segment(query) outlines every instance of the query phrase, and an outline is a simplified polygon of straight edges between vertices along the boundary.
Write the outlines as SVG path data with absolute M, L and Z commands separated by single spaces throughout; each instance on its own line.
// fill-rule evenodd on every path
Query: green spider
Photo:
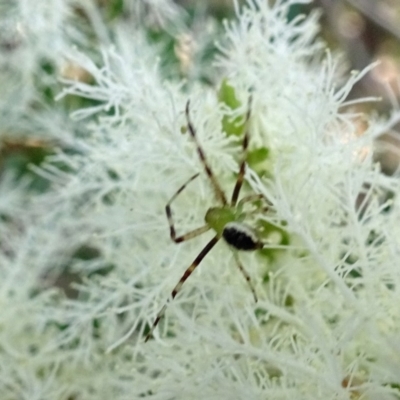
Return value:
M 198 141 L 195 129 L 190 118 L 190 101 L 187 102 L 185 110 L 188 130 L 196 146 L 198 155 L 215 193 L 219 205 L 208 209 L 205 216 L 205 225 L 178 237 L 176 233 L 171 204 L 190 182 L 199 176 L 198 172 L 181 186 L 166 205 L 165 210 L 169 225 L 171 239 L 176 243 L 180 243 L 196 237 L 210 230 L 214 231 L 215 235 L 205 246 L 186 270 L 179 281 L 171 292 L 171 300 L 176 297 L 184 283 L 214 246 L 222 239 L 227 243 L 232 250 L 237 265 L 251 289 L 255 302 L 258 300 L 256 293 L 249 276 L 239 260 L 238 251 L 253 251 L 262 249 L 268 244 L 261 239 L 263 235 L 262 228 L 254 229 L 244 222 L 248 217 L 249 213 L 244 210 L 244 203 L 265 201 L 268 207 L 261 208 L 258 203 L 258 210 L 268 210 L 270 205 L 266 198 L 259 194 L 248 195 L 239 200 L 239 196 L 244 180 L 249 140 L 249 133 L 247 127 L 250 116 L 251 96 L 245 120 L 246 127 L 242 144 L 243 156 L 234 188 L 229 202 L 209 164 L 203 149 Z M 146 337 L 145 342 L 149 340 L 163 315 L 168 303 L 168 300 L 157 315 Z

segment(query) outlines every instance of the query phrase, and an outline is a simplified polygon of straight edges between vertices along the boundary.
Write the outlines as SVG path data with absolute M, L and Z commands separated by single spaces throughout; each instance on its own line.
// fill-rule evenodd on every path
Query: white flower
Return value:
M 219 92 L 198 82 L 167 81 L 162 75 L 156 53 L 141 30 L 122 24 L 113 30 L 113 46 L 103 45 L 100 58 L 72 50 L 67 58 L 90 76 L 91 81 L 64 80 L 65 87 L 59 98 L 78 95 L 91 103 L 72 113 L 81 134 L 72 140 L 73 149 L 60 150 L 36 171 L 51 181 L 51 190 L 33 199 L 30 210 L 20 211 L 21 232 L 14 232 L 12 224 L 1 229 L 9 237 L 8 248 L 0 249 L 4 267 L 0 292 L 4 313 L 0 322 L 1 368 L 0 391 L 5 397 L 60 399 L 68 397 L 95 399 L 150 397 L 160 399 L 224 398 L 323 399 L 376 398 L 391 399 L 398 395 L 399 341 L 400 326 L 396 305 L 400 303 L 398 265 L 399 185 L 395 177 L 384 176 L 372 156 L 373 140 L 400 120 L 398 108 L 387 121 L 365 116 L 368 126 L 363 136 L 357 136 L 357 120 L 345 100 L 354 83 L 369 70 L 342 77 L 337 59 L 325 50 L 325 44 L 317 38 L 318 14 L 287 22 L 288 10 L 296 1 L 280 1 L 273 7 L 260 0 L 249 0 L 220 39 L 216 73 L 220 80 Z M 240 253 L 240 260 L 249 274 L 259 299 L 257 304 L 227 245 L 222 239 L 203 260 L 168 306 L 150 341 L 143 343 L 146 333 L 182 275 L 214 234 L 210 232 L 179 244 L 171 242 L 165 205 L 183 184 L 197 172 L 201 175 L 188 185 L 171 205 L 178 235 L 204 225 L 206 211 L 219 203 L 186 123 L 185 108 L 189 99 L 192 125 L 217 181 L 230 200 L 243 154 L 242 137 L 233 133 L 241 125 L 249 108 L 249 153 L 246 180 L 241 195 L 262 194 L 265 200 L 245 223 L 265 228 L 262 237 L 272 249 Z M 76 293 L 68 299 L 57 287 L 63 266 L 71 273 Z M 171 4 L 166 1 L 164 10 L 151 2 L 168 20 Z M 13 214 L 13 208 L 1 203 L 1 209 Z

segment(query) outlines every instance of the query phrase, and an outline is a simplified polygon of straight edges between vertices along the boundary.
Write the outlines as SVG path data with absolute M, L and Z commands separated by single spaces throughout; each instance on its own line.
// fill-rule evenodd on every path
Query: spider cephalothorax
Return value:
M 214 231 L 215 235 L 206 245 L 187 269 L 171 293 L 171 299 L 175 298 L 184 283 L 208 253 L 221 238 L 232 248 L 237 266 L 247 282 L 253 294 L 255 301 L 257 301 L 256 293 L 249 276 L 240 262 L 237 251 L 251 251 L 262 249 L 264 245 L 256 229 L 252 228 L 244 222 L 248 215 L 243 209 L 245 203 L 254 203 L 267 200 L 258 194 L 252 194 L 244 197 L 239 201 L 239 195 L 243 184 L 246 166 L 246 158 L 249 140 L 248 124 L 250 116 L 250 110 L 251 98 L 250 98 L 248 111 L 246 115 L 245 123 L 246 127 L 242 144 L 243 152 L 239 171 L 230 201 L 227 198 L 211 168 L 207 160 L 203 149 L 198 141 L 195 129 L 191 122 L 189 109 L 190 105 L 189 100 L 186 105 L 186 114 L 188 130 L 195 143 L 198 155 L 211 184 L 219 205 L 211 208 L 205 214 L 205 225 L 185 234 L 177 236 L 171 208 L 171 204 L 190 182 L 200 175 L 198 173 L 193 176 L 175 193 L 167 204 L 165 209 L 170 228 L 170 237 L 176 244 L 196 237 L 210 230 Z M 145 342 L 151 337 L 154 329 L 160 320 L 166 308 L 166 303 L 158 314 L 146 337 Z

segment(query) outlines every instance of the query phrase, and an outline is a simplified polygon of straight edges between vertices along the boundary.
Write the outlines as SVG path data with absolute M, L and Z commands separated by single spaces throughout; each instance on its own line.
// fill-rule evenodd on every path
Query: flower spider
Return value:
M 251 251 L 262 249 L 265 244 L 260 238 L 259 232 L 243 222 L 248 214 L 243 208 L 244 203 L 262 200 L 266 201 L 265 197 L 259 194 L 248 195 L 239 200 L 239 195 L 243 184 L 246 167 L 246 159 L 249 141 L 248 123 L 250 116 L 251 96 L 244 124 L 245 128 L 244 138 L 242 143 L 243 155 L 235 185 L 229 201 L 212 171 L 205 154 L 197 138 L 195 129 L 190 118 L 190 101 L 187 102 L 185 110 L 188 130 L 196 146 L 198 155 L 215 193 L 216 198 L 220 205 L 208 209 L 205 216 L 205 225 L 185 234 L 177 236 L 171 207 L 172 203 L 177 197 L 200 173 L 197 173 L 181 186 L 168 202 L 165 208 L 170 230 L 170 237 L 176 243 L 180 243 L 196 237 L 212 229 L 216 234 L 205 246 L 186 270 L 179 281 L 171 292 L 171 301 L 176 297 L 184 283 L 219 240 L 223 239 L 232 249 L 236 264 L 247 282 L 253 295 L 255 302 L 257 302 L 257 296 L 248 274 L 240 262 L 237 251 Z M 149 340 L 163 315 L 169 301 L 167 301 L 157 315 L 146 337 L 145 342 Z

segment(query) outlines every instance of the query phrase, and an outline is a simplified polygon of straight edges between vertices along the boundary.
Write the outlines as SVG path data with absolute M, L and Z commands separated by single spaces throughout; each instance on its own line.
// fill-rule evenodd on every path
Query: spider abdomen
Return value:
M 256 250 L 262 248 L 262 244 L 259 240 L 255 232 L 248 226 L 242 223 L 235 222 L 231 222 L 226 224 L 223 230 L 222 235 L 226 242 L 230 245 L 238 250 L 247 251 L 251 251 Z

